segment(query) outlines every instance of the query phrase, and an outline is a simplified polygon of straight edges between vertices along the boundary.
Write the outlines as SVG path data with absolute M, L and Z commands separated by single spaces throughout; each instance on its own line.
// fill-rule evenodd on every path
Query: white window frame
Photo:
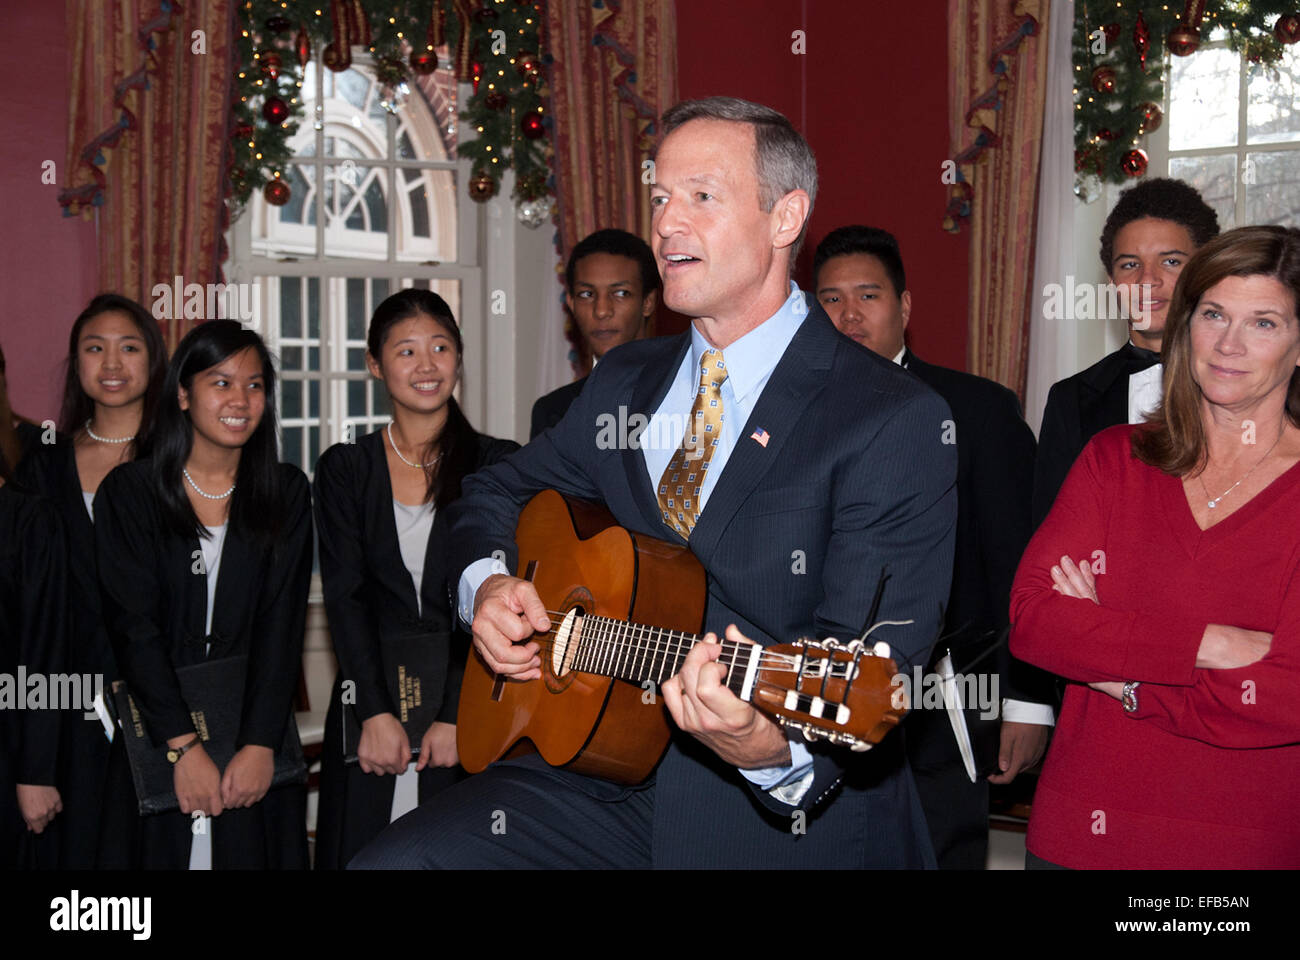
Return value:
M 484 327 L 484 268 L 480 260 L 481 206 L 472 201 L 464 187 L 471 173 L 470 161 L 411 161 L 396 158 L 397 123 L 386 123 L 387 157 L 365 161 L 365 165 L 382 169 L 387 179 L 388 226 L 386 259 L 326 257 L 323 170 L 348 158 L 323 156 L 324 140 L 329 128 L 315 131 L 316 152 L 301 163 L 316 165 L 316 252 L 297 256 L 270 256 L 253 250 L 252 229 L 255 205 L 251 200 L 228 233 L 230 256 L 226 271 L 230 281 L 249 284 L 262 277 L 320 277 L 320 371 L 282 371 L 282 381 L 320 381 L 320 452 L 347 438 L 346 393 L 348 381 L 371 380 L 368 372 L 347 370 L 346 317 L 335 307 L 338 286 L 353 278 L 387 278 L 393 291 L 401 279 L 459 280 L 460 297 L 457 314 L 468 360 L 459 391 L 467 416 L 476 423 L 486 409 L 487 342 Z M 443 169 L 456 171 L 457 259 L 454 263 L 397 260 L 397 236 L 398 168 Z M 260 331 L 272 352 L 280 352 L 279 328 Z M 458 117 L 458 143 L 473 137 L 473 131 Z M 468 83 L 458 87 L 458 105 L 467 101 L 471 93 Z M 322 90 L 323 67 L 314 60 L 310 66 L 317 71 L 317 90 Z M 353 66 L 370 66 L 369 58 L 357 57 Z M 314 421 L 304 401 L 303 420 Z M 312 108 L 309 104 L 306 123 L 313 124 Z M 262 291 L 262 305 L 268 304 L 269 291 Z M 309 476 L 315 463 L 303 463 Z M 309 445 L 304 443 L 303 458 L 308 458 Z

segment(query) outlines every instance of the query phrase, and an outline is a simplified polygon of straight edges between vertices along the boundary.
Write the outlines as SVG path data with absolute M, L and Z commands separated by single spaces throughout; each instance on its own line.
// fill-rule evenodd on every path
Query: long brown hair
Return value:
M 1180 274 L 1170 304 L 1163 339 L 1164 376 L 1162 402 L 1143 428 L 1132 431 L 1131 448 L 1134 457 L 1171 475 L 1184 476 L 1203 468 L 1207 455 L 1206 438 L 1201 416 L 1201 391 L 1193 376 L 1190 328 L 1191 319 L 1204 293 L 1228 276 L 1272 276 L 1290 290 L 1293 298 L 1293 319 L 1300 319 L 1300 230 L 1274 226 L 1248 226 L 1229 231 L 1208 242 L 1191 257 Z M 1300 428 L 1300 366 L 1291 375 L 1284 414 L 1292 424 Z

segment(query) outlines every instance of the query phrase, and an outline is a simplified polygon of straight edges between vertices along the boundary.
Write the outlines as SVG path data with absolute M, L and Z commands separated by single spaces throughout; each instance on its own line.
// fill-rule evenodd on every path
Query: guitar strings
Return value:
M 765 670 L 776 672 L 797 672 L 796 659 L 792 654 L 760 653 L 757 666 Z M 690 649 L 698 640 L 684 641 L 688 634 L 681 639 L 670 637 L 650 640 L 658 647 L 650 652 L 652 656 L 661 652 L 671 653 L 674 659 L 684 650 Z M 610 637 L 587 636 L 586 641 L 592 645 L 588 650 L 598 649 L 602 646 L 616 649 L 620 646 L 627 646 L 626 642 Z M 553 650 L 556 640 L 539 638 L 555 637 L 558 627 L 533 635 L 539 646 L 539 650 Z M 740 648 L 748 645 L 741 642 L 725 640 L 719 641 L 725 653 L 735 654 Z M 847 679 L 847 673 L 836 675 L 832 673 L 831 679 Z M 808 674 L 808 679 L 820 679 L 820 674 Z M 838 665 L 848 668 L 849 663 L 842 660 Z M 608 656 L 610 650 L 600 651 Z M 609 621 L 617 624 L 621 621 Z M 556 615 L 554 611 L 547 612 Z

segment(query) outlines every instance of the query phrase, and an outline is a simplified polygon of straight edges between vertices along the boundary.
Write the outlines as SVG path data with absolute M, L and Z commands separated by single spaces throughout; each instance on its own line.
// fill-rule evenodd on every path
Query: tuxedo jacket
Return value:
M 543 431 L 559 423 L 571 405 L 579 395 L 587 379 L 585 376 L 578 380 L 562 386 L 538 399 L 532 409 L 530 433 L 529 440 L 533 439 Z
M 430 686 L 421 695 L 439 703 L 437 720 L 455 724 L 460 683 L 469 646 L 466 633 L 455 628 L 449 595 L 446 544 L 448 540 L 446 510 L 436 510 L 424 559 L 419 606 L 410 574 L 404 564 L 398 540 L 383 429 L 375 431 L 350 444 L 335 444 L 322 455 L 315 470 L 315 503 L 323 591 L 331 635 L 339 662 L 341 676 L 355 682 L 355 708 L 358 722 L 384 712 L 398 714 L 383 673 L 380 638 L 410 630 L 428 634 L 438 650 L 442 676 L 428 679 Z M 496 461 L 519 447 L 515 442 L 479 435 L 475 467 Z
M 901 672 L 928 662 L 949 592 L 956 507 L 956 450 L 940 441 L 949 410 L 940 397 L 897 366 L 837 333 L 822 308 L 813 304 L 771 375 L 690 536 L 689 546 L 709 576 L 704 629 L 721 634 L 730 622 L 762 645 L 810 636 L 846 639 L 861 634 L 882 568 L 890 572 L 877 619 L 914 621 L 877 630 L 874 639 L 889 642 Z M 896 733 L 863 754 L 813 743 L 813 782 L 796 810 L 752 784 L 695 739 L 678 731 L 655 774 L 652 859 L 656 866 L 723 867 L 933 866 L 933 855 L 912 777 Z M 536 492 L 548 488 L 604 504 L 623 527 L 671 542 L 684 542 L 664 524 L 641 449 L 603 449 L 597 442 L 601 414 L 653 415 L 690 347 L 690 332 L 625 344 L 606 354 L 561 422 L 514 455 L 467 480 L 463 497 L 450 507 L 456 572 L 500 548 L 517 565 L 513 536 L 519 510 Z M 769 439 L 765 446 L 750 436 L 761 428 Z
M 1071 467 L 1089 440 L 1103 429 L 1128 422 L 1128 376 L 1150 365 L 1149 352 L 1143 351 L 1126 342 L 1124 346 L 1079 373 L 1056 383 L 1050 389 L 1040 430 L 1033 491 L 1033 522 L 1035 530 L 1046 517 Z
M 936 659 L 950 647 L 958 668 L 987 653 L 975 668 L 977 672 L 995 671 L 1000 675 L 1001 696 L 1032 702 L 1048 702 L 1053 699 L 1051 677 L 1010 657 L 1005 633 L 1009 625 L 1009 594 L 1017 567 L 1032 533 L 1030 505 L 1035 459 L 1035 441 L 1014 392 L 988 379 L 926 363 L 907 350 L 903 365 L 943 398 L 952 412 L 958 461 L 957 484 L 958 514 L 952 582 L 942 640 L 933 654 Z
M 309 486 L 303 473 L 291 464 L 279 464 L 284 513 L 279 537 L 273 545 L 257 545 L 232 526 L 227 531 L 219 564 L 210 635 L 206 634 L 207 580 L 196 535 L 180 536 L 165 522 L 149 460 L 121 464 L 107 475 L 96 494 L 94 531 L 104 613 L 121 675 L 125 678 L 155 745 L 193 731 L 193 723 L 175 674 L 176 668 L 225 657 L 248 655 L 248 664 L 237 749 L 253 743 L 279 750 L 287 723 L 292 722 L 292 704 L 301 669 L 301 654 L 312 563 L 312 530 Z

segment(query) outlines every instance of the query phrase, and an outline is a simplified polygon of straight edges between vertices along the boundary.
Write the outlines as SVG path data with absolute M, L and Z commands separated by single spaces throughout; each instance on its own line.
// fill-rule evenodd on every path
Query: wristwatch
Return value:
M 1125 711 L 1129 713 L 1135 713 L 1138 709 L 1138 701 L 1136 693 L 1137 688 L 1141 683 L 1138 681 L 1129 681 L 1123 684 L 1121 701 Z
M 196 733 L 191 740 L 177 748 L 169 748 L 166 752 L 166 757 L 169 762 L 173 764 L 177 763 L 184 754 L 201 743 L 201 739 Z

